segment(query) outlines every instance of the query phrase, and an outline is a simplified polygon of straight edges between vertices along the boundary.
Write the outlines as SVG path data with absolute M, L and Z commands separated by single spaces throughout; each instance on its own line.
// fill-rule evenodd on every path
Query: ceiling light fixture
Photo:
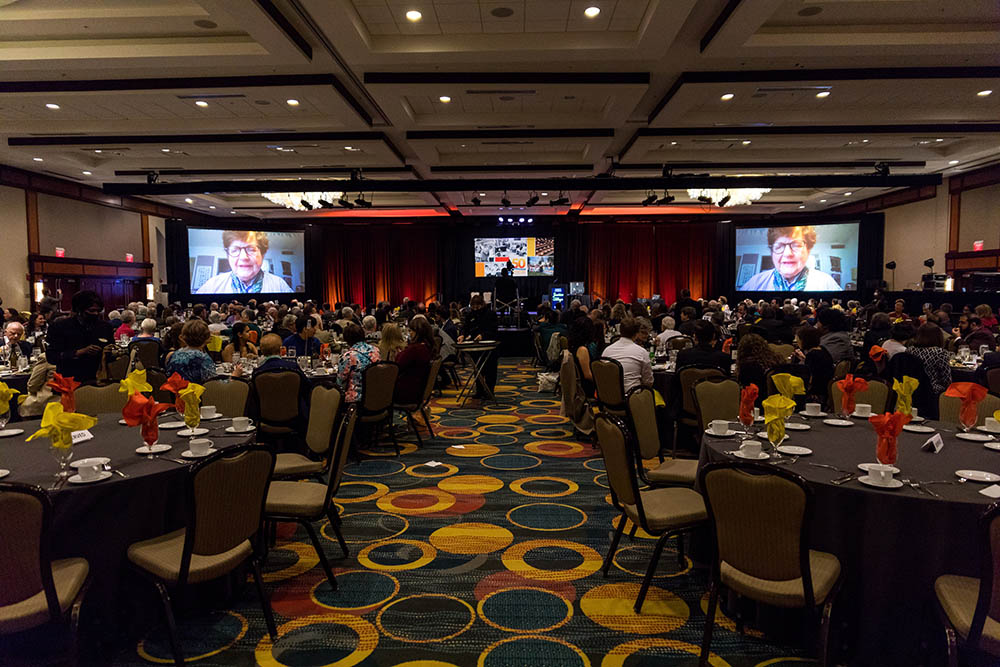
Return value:
M 679 144 L 678 143 L 677 141 L 671 141 L 670 144 L 671 146 L 675 146 Z
M 373 202 L 365 199 L 363 193 L 359 193 L 358 198 L 353 202 L 358 206 L 362 208 L 372 208 Z
M 807 207 L 804 205 L 799 205 L 798 209 L 804 209 Z
M 542 191 L 541 196 L 547 196 L 550 194 L 547 192 L 543 192 Z
M 863 139 L 862 142 L 863 143 L 868 143 L 871 141 L 867 139 Z
M 485 192 L 481 192 L 477 194 L 479 195 L 477 196 L 481 197 L 485 197 L 486 195 L 486 193 Z
M 172 150 L 168 148 L 163 148 L 162 147 L 161 152 L 168 153 Z
M 853 194 L 853 192 L 846 192 L 845 191 L 844 196 L 852 196 Z
M 210 209 L 214 210 L 215 208 L 216 210 L 216 206 L 212 205 L 210 205 L 209 208 Z
M 959 160 L 950 160 L 948 164 L 950 165 L 954 165 L 959 163 Z
M 569 204 L 569 198 L 565 197 L 561 190 L 558 198 L 550 200 L 549 203 L 550 206 L 563 206 Z
M 92 172 L 88 170 L 84 170 L 83 172 L 82 170 L 82 174 L 88 176 L 92 175 Z
M 411 10 L 406 12 L 405 16 L 409 21 L 414 22 L 420 21 L 422 18 L 422 12 L 415 10 Z
M 201 100 L 195 101 L 195 105 L 199 107 L 204 108 L 208 106 L 208 102 Z
M 666 191 L 664 191 L 664 196 L 657 201 L 655 205 L 666 205 L 671 203 L 675 201 L 675 197 L 671 195 Z
M 102 154 L 102 149 L 94 149 L 94 153 L 100 154 L 101 152 Z
M 320 200 L 331 201 L 335 201 L 343 196 L 343 192 L 297 192 L 277 193 L 273 192 L 265 193 L 261 193 L 261 196 L 274 203 L 290 209 L 299 211 L 310 210 L 302 204 L 303 200 L 314 208 L 321 207 Z
M 687 190 L 689 197 L 703 203 L 711 204 L 715 202 L 717 206 L 736 206 L 749 205 L 771 191 L 771 188 L 745 188 L 723 189 L 701 189 L 693 188 Z
M 511 203 L 507 196 L 507 192 L 505 191 L 503 196 L 500 201 L 501 205 L 504 207 L 511 207 Z
M 936 137 L 935 142 L 942 142 L 945 140 L 942 138 L 937 138 Z
M 816 94 L 817 99 L 818 98 L 825 98 L 830 96 L 832 92 L 828 91 L 821 91 Z
M 43 162 L 44 161 L 43 158 L 39 157 L 33 157 L 33 161 L 39 162 Z
M 500 217 L 498 219 L 501 224 L 502 222 L 503 224 L 504 220 L 503 216 L 499 216 Z
M 303 199 L 300 203 L 307 210 L 313 210 L 314 206 L 308 201 Z
M 451 97 L 449 96 L 444 95 L 439 97 L 439 101 L 446 104 L 451 102 Z
M 822 199 L 818 201 L 820 201 L 820 203 L 826 203 L 827 201 L 826 199 Z
M 584 15 L 588 18 L 595 18 L 601 13 L 601 9 L 596 6 L 589 6 L 584 11 Z
M 742 143 L 742 145 L 749 145 L 752 143 L 751 140 L 744 140 L 740 143 Z
M 722 95 L 720 99 L 723 101 L 729 101 L 731 100 L 736 96 L 732 93 L 726 93 Z
M 641 201 L 641 206 L 648 206 L 653 204 L 657 201 L 658 197 L 655 193 L 649 193 L 646 198 Z
M 231 210 L 230 213 L 235 215 L 236 213 L 237 215 L 237 211 L 233 210 Z
M 525 207 L 532 207 L 537 204 L 539 200 L 539 196 L 534 192 L 531 197 L 525 202 Z
M 289 106 L 297 106 L 301 103 L 296 99 L 287 99 L 285 103 Z
M 341 194 L 341 196 L 337 199 L 337 203 L 344 208 L 352 209 L 356 206 L 347 198 L 346 194 Z
M 471 203 L 475 206 L 480 206 L 482 202 L 480 198 L 474 195 L 471 199 Z
M 189 198 L 185 198 L 184 201 L 188 204 L 192 204 L 194 203 L 193 199 Z
M 978 92 L 977 91 L 977 96 L 982 97 L 986 97 L 992 94 L 993 91 L 989 89 L 985 90 L 982 90 Z
M 47 109 L 54 110 L 58 110 L 60 109 L 60 105 L 53 103 L 46 103 L 45 106 Z

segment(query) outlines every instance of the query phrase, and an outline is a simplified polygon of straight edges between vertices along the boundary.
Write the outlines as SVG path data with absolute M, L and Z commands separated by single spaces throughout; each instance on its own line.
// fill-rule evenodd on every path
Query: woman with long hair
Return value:
M 575 358 L 578 364 L 581 382 L 585 394 L 590 398 L 595 394 L 596 386 L 590 369 L 591 361 L 598 358 L 598 350 L 595 338 L 595 327 L 593 321 L 588 317 L 578 317 L 571 323 L 568 334 L 568 349 Z
M 223 362 L 231 363 L 234 353 L 239 354 L 241 358 L 256 357 L 258 353 L 256 346 L 250 340 L 250 328 L 248 324 L 244 322 L 238 322 L 233 324 L 232 329 L 232 342 L 226 345 L 221 354 Z
M 405 348 L 406 344 L 403 338 L 402 332 L 399 326 L 393 323 L 388 323 L 383 325 L 381 338 L 378 345 L 381 361 L 395 361 L 397 354 Z
M 737 350 L 737 375 L 740 386 L 746 386 L 752 383 L 757 385 L 762 398 L 766 396 L 766 374 L 768 370 L 780 364 L 784 361 L 778 354 L 771 349 L 767 341 L 760 335 L 751 333 L 741 337 Z
M 417 315 L 409 321 L 410 337 L 409 344 L 396 354 L 395 362 L 400 366 L 394 394 L 394 403 L 405 405 L 419 404 L 422 399 L 434 352 L 435 343 L 432 328 L 425 316 Z

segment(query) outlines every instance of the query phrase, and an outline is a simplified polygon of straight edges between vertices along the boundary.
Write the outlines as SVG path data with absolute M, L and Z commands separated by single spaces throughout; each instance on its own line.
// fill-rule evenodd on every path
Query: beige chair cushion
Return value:
M 0 633 L 7 634 L 21 631 L 42 625 L 50 620 L 44 590 L 22 601 L 6 606 L 0 607 Z M 52 574 L 54 585 L 60 608 L 64 612 L 68 609 L 84 584 L 89 571 L 88 562 L 80 557 L 52 561 Z
M 322 473 L 325 469 L 325 463 L 322 461 L 315 461 L 301 454 L 295 453 L 281 453 L 276 455 L 276 462 L 274 472 L 274 476 L 301 475 L 306 475 L 316 473 Z
M 295 433 L 295 429 L 288 427 L 270 425 L 262 422 L 259 426 L 261 431 L 267 434 L 276 435 L 283 435 Z
M 270 514 L 308 518 L 317 515 L 323 510 L 327 488 L 325 484 L 305 482 L 276 481 L 271 483 L 268 493 L 265 508 L 265 513 Z
M 666 484 L 664 483 L 694 485 L 698 469 L 698 461 L 694 459 L 669 459 L 662 462 L 658 467 L 645 472 L 647 479 L 652 483 Z
M 133 544 L 128 548 L 127 556 L 132 563 L 164 581 L 175 582 L 179 576 L 186 530 L 183 528 L 168 534 Z M 250 540 L 246 540 L 230 550 L 211 556 L 192 554 L 190 563 L 188 582 L 193 583 L 208 581 L 225 575 L 253 554 Z
M 802 578 L 777 581 L 758 578 L 741 571 L 723 561 L 720 568 L 721 581 L 726 586 L 736 592 L 761 602 L 775 606 L 790 608 L 802 607 L 805 603 Z M 817 605 L 823 603 L 838 579 L 841 569 L 840 563 L 835 555 L 810 549 L 810 565 L 814 595 L 814 599 Z
M 643 507 L 649 527 L 653 532 L 660 533 L 708 519 L 703 497 L 692 489 L 676 487 L 647 490 L 640 492 Z M 624 509 L 627 517 L 635 524 L 641 525 L 636 506 L 625 504 Z
M 977 604 L 980 584 L 980 579 L 954 575 L 942 575 L 935 582 L 935 592 L 943 610 L 959 635 L 963 638 L 967 638 Z M 1000 656 L 1000 622 L 987 616 L 984 626 L 980 647 L 985 651 L 993 655 Z

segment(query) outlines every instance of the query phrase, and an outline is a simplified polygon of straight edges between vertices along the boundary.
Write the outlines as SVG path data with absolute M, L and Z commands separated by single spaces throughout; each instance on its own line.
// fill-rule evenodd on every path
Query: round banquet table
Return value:
M 35 484 L 47 490 L 53 505 L 51 528 L 53 558 L 84 557 L 89 561 L 92 582 L 85 603 L 86 614 L 95 622 L 111 624 L 124 612 L 123 595 L 124 573 L 129 571 L 126 553 L 130 544 L 175 530 L 183 525 L 185 514 L 184 491 L 186 474 L 190 466 L 159 458 L 163 456 L 180 459 L 187 439 L 177 435 L 177 430 L 161 429 L 158 442 L 174 446 L 171 450 L 151 460 L 134 452 L 142 444 L 138 427 L 132 428 L 118 424 L 121 414 L 99 414 L 97 424 L 89 430 L 95 437 L 74 446 L 73 460 L 96 456 L 110 457 L 112 467 L 129 476 L 125 478 L 115 474 L 103 481 L 79 485 L 67 483 L 53 490 L 58 463 L 51 453 L 48 437 L 26 442 L 26 438 L 38 428 L 36 423 L 25 424 L 25 433 L 0 440 L 0 467 L 12 471 L 1 481 Z M 211 432 L 201 437 L 213 439 L 216 449 L 225 448 L 254 441 L 254 434 L 220 437 L 232 420 L 218 419 L 201 424 Z M 160 422 L 177 421 L 179 416 L 172 412 L 161 416 Z
M 30 377 L 30 372 L 18 373 L 4 373 L 0 374 L 0 382 L 5 383 L 10 389 L 14 389 L 21 393 L 12 396 L 9 405 L 10 415 L 11 413 L 10 422 L 20 421 L 18 399 L 22 396 L 27 393 L 27 384 Z
M 785 444 L 809 447 L 814 453 L 780 467 L 805 477 L 816 493 L 810 536 L 812 548 L 832 553 L 839 557 L 845 574 L 844 586 L 834 606 L 834 615 L 846 621 L 851 665 L 878 665 L 927 664 L 926 643 L 933 649 L 943 648 L 943 633 L 939 631 L 934 603 L 933 582 L 941 573 L 978 576 L 980 547 L 977 520 L 992 500 L 978 492 L 987 484 L 934 484 L 929 487 L 942 498 L 931 497 L 908 486 L 895 490 L 871 488 L 855 480 L 836 486 L 830 482 L 844 473 L 808 464 L 819 463 L 857 472 L 857 464 L 875 461 L 876 434 L 870 422 L 856 419 L 853 427 L 826 426 L 821 419 L 810 419 L 810 431 L 789 431 Z M 940 432 L 946 446 L 938 454 L 919 450 L 931 434 L 902 432 L 898 439 L 898 477 L 917 481 L 956 480 L 955 470 L 968 469 L 1000 473 L 1000 452 L 988 450 L 982 444 L 956 439 L 953 425 L 925 422 Z M 725 452 L 738 448 L 738 440 L 704 436 L 700 461 L 741 460 Z M 767 447 L 766 433 L 761 430 L 759 440 Z M 804 421 L 796 415 L 791 420 Z

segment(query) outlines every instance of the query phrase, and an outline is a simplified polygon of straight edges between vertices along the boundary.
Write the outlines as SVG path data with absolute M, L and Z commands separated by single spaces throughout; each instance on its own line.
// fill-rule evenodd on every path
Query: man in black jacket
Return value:
M 700 318 L 702 313 L 701 303 L 691 298 L 691 294 L 689 289 L 683 289 L 681 292 L 681 296 L 675 306 L 675 312 L 681 312 L 684 308 L 689 307 L 693 308 L 695 311 L 695 318 Z
M 676 369 L 692 365 L 704 365 L 718 367 L 725 375 L 730 376 L 732 360 L 729 354 L 714 350 L 717 338 L 715 328 L 710 322 L 703 320 L 696 320 L 694 324 L 696 346 L 678 351 Z
M 482 296 L 477 293 L 470 301 L 471 310 L 465 320 L 463 331 L 457 342 L 462 342 L 488 340 L 496 340 L 498 328 L 498 322 L 496 314 L 493 310 L 485 307 L 485 302 Z M 488 353 L 489 357 L 484 367 L 482 376 L 492 392 L 497 381 L 498 355 L 498 349 Z M 478 388 L 476 397 L 485 398 L 484 392 Z
M 79 382 L 89 382 L 95 380 L 101 361 L 104 347 L 113 343 L 113 329 L 109 323 L 100 319 L 104 304 L 102 299 L 96 292 L 85 290 L 74 295 L 71 302 L 72 314 L 54 321 L 49 328 L 46 355 L 48 361 L 56 366 L 56 372 L 66 377 L 72 377 Z

